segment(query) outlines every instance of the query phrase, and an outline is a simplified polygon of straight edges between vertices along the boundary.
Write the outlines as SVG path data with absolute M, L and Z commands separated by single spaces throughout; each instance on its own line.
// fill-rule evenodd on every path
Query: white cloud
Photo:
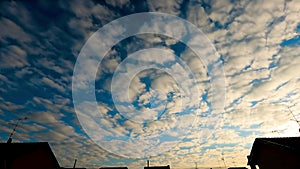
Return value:
M 45 82 L 43 83 L 51 87 L 56 89 L 61 92 L 64 92 L 65 90 L 65 88 L 61 85 L 52 80 L 47 77 L 43 77 L 42 80 L 42 82 Z
M 0 27 L 1 31 L 0 36 L 2 41 L 5 41 L 6 38 L 17 39 L 24 43 L 31 41 L 31 39 L 30 35 L 25 32 L 21 27 L 12 21 L 3 17 L 0 20 L 1 24 L 2 23 Z
M 30 65 L 27 60 L 27 54 L 24 50 L 17 46 L 11 45 L 6 48 L 2 48 L 1 52 L 2 51 L 3 52 L 2 55 L 0 62 L 0 66 L 3 68 L 12 68 L 28 66 Z
M 152 11 L 161 12 L 170 14 L 177 15 L 181 12 L 178 10 L 180 7 L 181 0 L 176 0 L 164 1 L 154 0 L 150 0 L 149 2 L 148 0 L 149 10 Z
M 255 137 L 276 136 L 299 136 L 298 129 L 299 127 L 286 107 L 299 102 L 299 47 L 279 46 L 283 41 L 295 37 L 299 34 L 295 30 L 300 21 L 299 1 L 246 1 L 231 3 L 227 1 L 213 1 L 207 2 L 207 9 L 201 3 L 189 2 L 183 5 L 181 1 L 168 1 L 164 2 L 148 1 L 149 11 L 157 11 L 184 16 L 204 31 L 224 59 L 224 68 L 226 79 L 226 93 L 225 112 L 218 116 L 206 114 L 210 107 L 201 97 L 191 100 L 192 106 L 197 102 L 201 103 L 200 109 L 195 110 L 200 116 L 195 128 L 188 133 L 186 142 L 181 143 L 159 157 L 151 157 L 155 164 L 164 164 L 164 160 L 168 164 L 172 164 L 172 168 L 191 167 L 197 161 L 207 167 L 222 166 L 221 158 L 225 157 L 227 165 L 246 165 L 246 156 L 250 152 L 249 148 Z M 100 104 L 94 109 L 88 109 L 89 105 L 82 110 L 90 112 L 90 116 L 82 112 L 82 115 L 88 124 L 87 128 L 92 129 L 100 123 L 103 128 L 101 136 L 96 137 L 97 142 L 105 136 L 113 136 L 120 137 L 126 135 L 139 139 L 150 138 L 143 146 L 140 142 L 133 142 L 128 146 L 133 147 L 140 146 L 138 154 L 145 155 L 144 145 L 158 145 L 159 140 L 150 140 L 157 138 L 161 131 L 169 129 L 183 119 L 174 119 L 174 113 L 179 112 L 185 107 L 188 100 L 184 100 L 179 93 L 180 85 L 184 85 L 192 91 L 199 87 L 201 95 L 208 90 L 207 102 L 212 101 L 211 83 L 204 63 L 188 50 L 180 54 L 181 58 L 195 75 L 197 86 L 191 86 L 182 78 L 176 81 L 165 73 L 157 71 L 143 71 L 130 80 L 123 77 L 116 86 L 121 86 L 130 81 L 129 90 L 123 93 L 129 96 L 129 101 L 133 101 L 138 97 L 140 106 L 149 102 L 152 93 L 145 90 L 146 86 L 140 79 L 147 76 L 151 78 L 153 88 L 162 92 L 156 98 L 162 102 L 168 92 L 175 92 L 172 101 L 166 104 L 167 116 L 160 121 L 153 121 L 144 128 L 143 124 L 128 120 L 122 125 L 118 123 L 121 115 L 108 116 L 109 112 L 115 111 L 114 107 L 106 103 Z M 15 138 L 21 141 L 31 138 L 30 133 L 50 129 L 44 133 L 36 133 L 33 137 L 38 140 L 49 140 L 53 142 L 54 151 L 61 163 L 65 166 L 72 166 L 74 157 L 80 158 L 81 164 L 98 164 L 100 159 L 108 161 L 108 154 L 98 147 L 84 136 L 78 134 L 77 129 L 65 123 L 62 119 L 70 114 L 74 115 L 70 106 L 71 100 L 56 96 L 50 98 L 34 97 L 32 101 L 28 101 L 26 105 L 43 105 L 46 111 L 36 113 L 30 119 L 36 123 L 32 126 L 26 123 Z M 37 42 L 38 50 L 27 45 L 34 40 L 25 29 L 30 31 L 35 25 L 29 12 L 21 5 L 16 2 L 11 2 L 7 8 L 7 12 L 22 17 L 11 20 L 4 18 L 0 20 L 3 30 L 0 34 L 2 42 L 8 44 L 7 38 L 15 39 L 23 45 L 17 46 L 8 46 L 1 50 L 3 56 L 0 64 L 0 68 L 19 68 L 14 73 L 14 77 L 19 78 L 29 75 L 41 75 L 41 79 L 34 77 L 28 81 L 33 85 L 39 86 L 41 82 L 61 92 L 68 92 L 67 83 L 71 81 L 70 71 L 74 68 L 72 63 L 62 59 L 60 64 L 49 59 L 42 59 L 37 63 L 44 68 L 53 70 L 59 74 L 70 73 L 59 80 L 49 76 L 29 63 L 28 58 L 29 54 L 37 54 L 45 49 L 54 47 L 47 40 L 47 46 Z M 88 2 L 76 1 L 69 4 L 68 10 L 77 17 L 67 21 L 69 29 L 86 40 L 94 30 L 120 15 L 105 6 Z M 76 87 L 86 88 L 86 83 L 93 78 L 99 68 L 95 58 L 88 58 L 81 66 L 83 73 L 77 77 L 80 83 Z M 112 73 L 121 62 L 118 51 L 111 50 L 103 61 L 101 69 L 105 73 Z M 124 32 L 124 28 L 110 30 L 104 38 L 108 38 L 106 42 L 100 41 L 88 46 L 90 54 L 95 54 L 99 48 L 98 43 L 105 43 L 104 46 L 112 43 L 116 34 Z M 164 64 L 175 59 L 170 57 L 153 57 L 149 55 L 139 60 L 146 63 L 153 61 L 159 64 Z M 15 110 L 25 108 L 2 99 L 1 116 L 6 111 Z M 145 40 L 145 47 L 152 47 L 150 43 L 159 43 L 165 38 L 145 36 L 138 36 Z M 167 32 L 171 35 L 184 28 L 184 25 L 180 25 L 174 22 L 162 31 Z M 0 78 L 5 85 L 12 86 L 14 78 L 6 74 L 1 74 Z M 113 142 L 106 144 L 117 152 L 125 152 L 127 147 L 115 147 L 121 143 Z M 48 32 L 41 33 L 42 37 L 62 32 L 61 28 L 51 27 Z M 149 23 L 143 25 L 150 31 L 160 29 L 159 24 Z M 84 43 L 73 39 L 74 44 L 71 48 L 78 51 Z M 110 91 L 111 79 L 107 78 L 105 84 L 106 89 Z M 115 2 L 109 2 L 112 6 L 124 7 L 125 1 L 120 4 Z M 299 103 L 292 110 L 298 119 Z M 177 40 L 167 39 L 166 45 L 176 44 Z M 140 160 L 128 166 L 144 165 L 144 161 Z M 180 135 L 179 131 L 169 131 L 170 136 L 176 136 Z M 0 132 L 9 132 L 8 126 L 2 126 Z M 129 44 L 126 48 L 133 50 L 139 46 Z M 187 123 L 181 123 L 176 127 L 181 128 L 186 127 Z M 98 130 L 91 130 L 92 134 L 100 135 Z M 127 110 L 135 107 L 131 105 L 122 107 Z M 101 112 L 106 118 L 96 119 Z M 127 65 L 126 69 L 133 69 L 136 65 Z M 191 119 L 190 115 L 186 117 L 185 122 Z M 101 76 L 103 72 L 98 72 L 97 78 Z M 172 65 L 174 69 L 179 70 L 176 65 Z M 150 110 L 144 106 L 141 110 Z M 185 12 L 178 11 L 184 7 Z M 216 28 L 217 24 L 224 29 Z M 164 142 L 168 145 L 173 142 Z

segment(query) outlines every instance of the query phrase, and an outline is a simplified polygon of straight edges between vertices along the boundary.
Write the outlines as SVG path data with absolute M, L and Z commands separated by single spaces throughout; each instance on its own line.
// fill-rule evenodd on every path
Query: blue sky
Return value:
M 153 147 L 148 151 L 164 150 L 160 155 L 148 157 L 153 165 L 170 165 L 174 168 L 194 168 L 196 163 L 201 167 L 224 167 L 223 158 L 227 166 L 245 166 L 253 142 L 256 137 L 278 137 L 299 136 L 299 127 L 291 112 L 299 119 L 299 106 L 300 36 L 300 1 L 281 0 L 271 1 L 234 1 L 230 0 L 214 1 L 159 1 L 153 0 L 133 2 L 122 0 L 93 2 L 95 1 L 54 1 L 25 2 L 5 1 L 0 2 L 0 124 L 0 140 L 5 143 L 18 118 L 29 117 L 21 122 L 13 138 L 13 142 L 44 141 L 49 142 L 61 166 L 72 166 L 74 159 L 78 159 L 77 166 L 92 168 L 103 166 L 129 166 L 129 168 L 142 168 L 146 162 L 147 146 Z M 174 15 L 186 20 L 198 27 L 207 37 L 219 55 L 215 62 L 220 63 L 225 81 L 217 86 L 225 89 L 223 109 L 216 114 L 213 113 L 215 99 L 220 99 L 213 92 L 211 65 L 205 65 L 188 46 L 171 37 L 149 34 L 136 35 L 125 39 L 114 45 L 98 66 L 95 84 L 95 94 L 97 101 L 97 112 L 87 112 L 83 111 L 79 113 L 94 113 L 101 118 L 90 119 L 88 128 L 93 130 L 88 134 L 95 132 L 99 143 L 86 133 L 78 119 L 78 113 L 74 108 L 72 89 L 72 81 L 74 68 L 81 50 L 91 36 L 104 25 L 121 17 L 140 12 L 159 12 Z M 187 100 L 180 92 L 183 85 L 183 90 L 197 91 L 199 95 L 193 93 L 191 99 Z M 139 151 L 140 158 L 125 158 L 118 155 L 131 155 Z M 135 64 L 149 66 L 144 71 L 138 71 Z M 129 81 L 125 73 L 137 71 Z M 161 49 L 150 53 L 142 50 L 151 48 Z M 123 147 L 116 140 L 127 142 Z M 187 133 L 182 129 L 193 126 Z M 177 24 L 176 29 L 181 30 L 183 25 Z M 117 103 L 113 96 L 117 90 L 117 96 Z M 154 29 L 149 23 L 148 29 Z M 112 34 L 119 29 L 112 29 Z M 93 71 L 92 66 L 86 71 Z M 147 137 L 149 140 L 139 142 Z M 181 140 L 174 144 L 173 140 Z M 183 70 L 189 71 L 181 74 Z

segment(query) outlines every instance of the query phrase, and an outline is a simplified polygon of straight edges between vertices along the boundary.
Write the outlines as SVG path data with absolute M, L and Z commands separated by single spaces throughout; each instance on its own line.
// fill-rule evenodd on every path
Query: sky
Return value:
M 13 137 L 13 142 L 48 142 L 62 167 L 71 167 L 77 158 L 77 167 L 96 168 L 103 166 L 127 166 L 132 169 L 145 167 L 147 158 L 152 165 L 171 165 L 171 168 L 195 168 L 195 163 L 200 168 L 222 168 L 233 166 L 247 166 L 247 156 L 250 152 L 254 139 L 258 137 L 289 137 L 300 136 L 297 120 L 300 120 L 299 108 L 300 90 L 300 2 L 295 0 L 254 1 L 222 0 L 193 0 L 189 1 L 177 0 L 160 1 L 156 0 L 140 1 L 119 0 L 107 1 L 22 1 L 0 1 L 0 141 L 6 142 L 16 123 L 21 119 Z M 136 19 L 134 14 L 145 12 Z

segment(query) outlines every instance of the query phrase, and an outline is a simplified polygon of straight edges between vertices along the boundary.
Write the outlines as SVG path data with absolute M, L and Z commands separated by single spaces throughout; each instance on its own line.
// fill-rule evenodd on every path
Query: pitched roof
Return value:
M 0 143 L 0 159 L 10 160 L 12 159 L 16 159 L 23 156 L 31 153 L 36 151 L 40 151 L 41 150 L 45 152 L 49 158 L 49 159 L 54 166 L 58 168 L 59 168 L 59 164 L 55 157 L 55 156 L 47 142 L 29 142 L 27 143 Z M 36 160 L 38 159 L 33 159 Z
M 288 149 L 292 151 L 296 151 L 300 152 L 300 137 L 280 137 L 278 138 L 256 138 L 254 143 L 256 142 L 260 144 L 268 144 L 278 146 L 283 148 Z
M 250 155 L 248 157 L 248 164 L 252 162 L 250 161 L 253 161 L 255 156 L 258 151 L 262 146 L 269 145 L 274 146 L 287 151 L 295 153 L 300 155 L 300 137 L 280 137 L 276 138 L 256 138 L 253 144 Z

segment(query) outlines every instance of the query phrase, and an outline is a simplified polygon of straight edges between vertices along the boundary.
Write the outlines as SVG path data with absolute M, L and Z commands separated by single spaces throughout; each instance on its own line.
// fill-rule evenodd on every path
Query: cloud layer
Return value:
M 256 137 L 299 136 L 297 120 L 299 116 L 299 57 L 299 27 L 300 23 L 299 2 L 294 0 L 260 1 L 158 1 L 152 0 L 133 3 L 122 0 L 96 3 L 92 1 L 52 2 L 36 2 L 38 3 L 8 1 L 0 3 L 0 80 L 0 104 L 0 140 L 6 141 L 17 119 L 26 116 L 29 120 L 23 120 L 14 137 L 14 141 L 48 141 L 62 166 L 71 166 L 75 158 L 79 159 L 78 166 L 93 168 L 112 165 L 118 166 L 127 165 L 131 168 L 140 168 L 145 165 L 145 159 L 124 159 L 102 149 L 86 135 L 77 118 L 72 99 L 72 76 L 75 63 L 81 49 L 89 37 L 102 26 L 120 17 L 139 12 L 160 12 L 175 15 L 187 20 L 203 31 L 215 48 L 219 55 L 216 61 L 220 63 L 224 71 L 226 92 L 224 106 L 224 110 L 217 114 L 212 113 L 212 100 L 216 97 L 213 93 L 211 84 L 212 80 L 210 67 L 202 60 L 198 58 L 192 50 L 172 37 L 147 34 L 130 37 L 119 42 L 108 52 L 99 66 L 92 62 L 87 65 L 86 73 L 96 72 L 95 93 L 98 103 L 96 112 L 92 111 L 96 116 L 102 117 L 100 121 L 89 117 L 91 128 L 100 125 L 105 128 L 99 134 L 99 139 L 110 135 L 116 137 L 124 135 L 128 138 L 143 138 L 154 137 L 176 124 L 177 130 L 171 130 L 167 136 L 180 137 L 180 128 L 185 127 L 186 123 L 173 121 L 172 115 L 190 111 L 198 114 L 197 124 L 180 143 L 158 156 L 150 157 L 152 165 L 165 165 L 170 164 L 172 168 L 194 168 L 195 162 L 204 167 L 224 167 L 224 159 L 227 166 L 245 166 L 253 141 Z M 137 123 L 139 115 L 136 120 L 125 120 L 121 113 L 115 107 L 111 89 L 115 70 L 126 71 L 136 63 L 133 58 L 129 59 L 130 55 L 138 51 L 151 48 L 157 48 L 168 51 L 174 57 L 144 57 L 143 63 L 166 65 L 176 70 L 176 57 L 179 57 L 194 75 L 196 85 L 188 88 L 198 88 L 200 94 L 195 103 L 200 104 L 198 108 L 187 107 L 180 93 L 181 88 L 172 75 L 162 70 L 152 69 L 141 71 L 130 80 L 118 78 L 118 83 L 129 82 L 129 93 L 120 93 L 128 95 L 132 104 L 142 112 L 153 109 L 157 110 L 147 117 L 143 113 L 142 120 L 149 119 L 153 122 Z M 148 143 L 162 149 L 167 148 L 173 140 L 158 140 Z M 160 29 L 146 22 L 145 27 L 149 29 Z M 108 140 L 111 149 L 116 148 L 114 140 Z M 171 28 L 185 26 L 174 23 Z M 129 62 L 122 67 L 117 67 L 125 61 Z M 126 152 L 126 149 L 114 150 Z M 168 110 L 166 115 L 161 110 Z M 117 33 L 114 29 L 110 35 Z M 161 117 L 152 121 L 157 115 Z M 181 83 L 187 79 L 180 79 Z M 141 150 L 141 154 L 146 152 Z

